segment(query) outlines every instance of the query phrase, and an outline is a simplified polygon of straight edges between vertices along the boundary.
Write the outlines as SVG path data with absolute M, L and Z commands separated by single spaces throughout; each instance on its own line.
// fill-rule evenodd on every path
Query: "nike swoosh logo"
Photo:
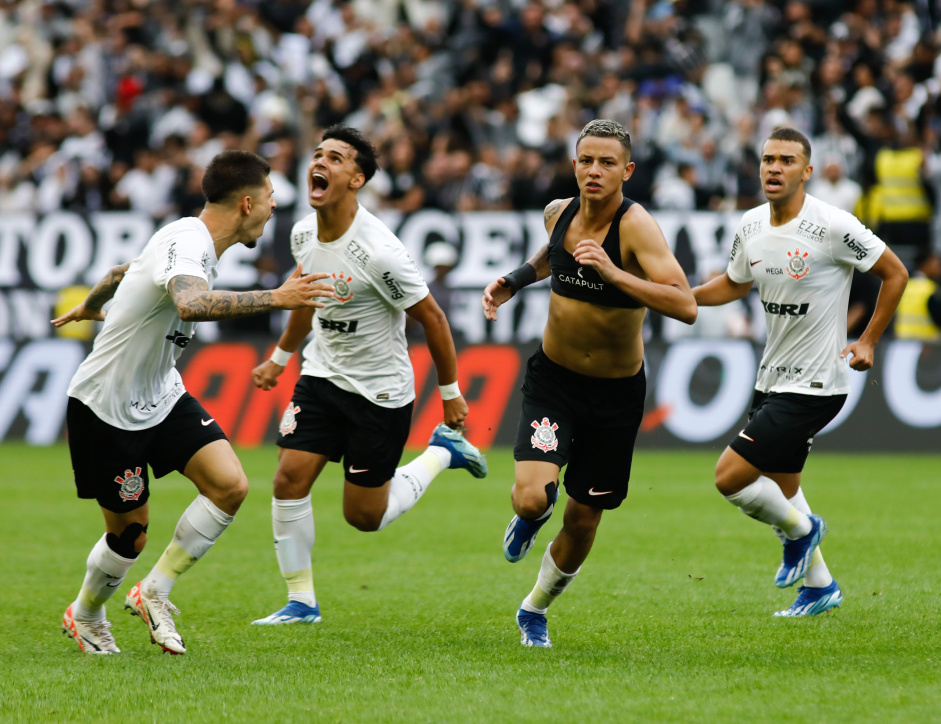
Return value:
M 361 469 L 355 468 L 351 466 L 349 469 L 349 473 L 353 474 L 358 473 L 366 472 L 370 469 Z
M 159 628 L 161 624 L 158 622 L 153 622 L 152 625 L 152 629 L 153 631 L 157 631 Z
M 210 418 L 209 420 L 201 420 L 202 427 L 203 426 L 207 426 L 211 424 L 214 420 L 214 418 Z
M 119 587 L 122 581 L 118 581 L 118 582 L 111 584 L 113 583 L 106 583 L 106 586 L 114 588 Z
M 596 496 L 609 494 L 613 492 L 612 490 L 606 491 L 596 491 L 593 487 L 587 492 L 592 496 Z
M 744 434 L 744 430 L 743 430 L 739 432 L 738 436 L 750 441 L 754 442 L 754 439 Z
M 750 262 L 750 266 L 754 266 L 764 260 L 760 259 L 753 262 Z

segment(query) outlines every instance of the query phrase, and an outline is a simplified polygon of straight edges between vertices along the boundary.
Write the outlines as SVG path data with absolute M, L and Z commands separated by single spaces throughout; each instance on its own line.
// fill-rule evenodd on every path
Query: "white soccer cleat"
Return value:
M 111 623 L 104 619 L 97 622 L 91 622 L 75 620 L 72 613 L 72 605 L 68 606 L 62 618 L 63 632 L 71 636 L 77 643 L 81 651 L 91 654 L 104 655 L 121 653 L 113 636 L 110 631 Z
M 172 614 L 179 615 L 180 611 L 167 599 L 148 596 L 143 592 L 139 581 L 126 596 L 125 609 L 129 609 L 134 616 L 140 617 L 148 627 L 152 642 L 161 646 L 163 651 L 172 654 L 182 654 L 186 652 L 184 641 L 176 629 Z

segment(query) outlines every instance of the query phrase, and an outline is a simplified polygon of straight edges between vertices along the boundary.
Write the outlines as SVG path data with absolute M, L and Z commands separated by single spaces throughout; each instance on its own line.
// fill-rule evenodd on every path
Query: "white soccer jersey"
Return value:
M 206 279 L 211 290 L 216 274 L 217 257 L 209 230 L 197 217 L 180 219 L 162 228 L 147 243 L 139 256 L 132 261 L 117 290 L 101 331 L 96 337 L 92 351 L 79 367 L 67 392 L 88 406 L 100 419 L 113 426 L 127 430 L 147 429 L 164 420 L 185 390 L 180 375 L 175 366 L 176 360 L 194 335 L 197 323 L 182 321 L 167 290 L 167 284 L 175 276 L 184 275 Z
M 328 379 L 342 389 L 359 394 L 380 407 L 399 408 L 415 399 L 413 370 L 407 352 L 404 310 L 423 300 L 430 293 L 418 269 L 399 239 L 376 217 L 360 205 L 349 229 L 335 241 L 323 243 L 317 240 L 317 215 L 312 213 L 294 225 L 291 236 L 292 253 L 306 272 L 328 272 L 333 278 L 323 280 L 335 286 L 335 298 L 324 298 L 325 308 L 318 309 L 313 321 L 313 338 L 303 350 L 302 374 Z
M 756 282 L 766 317 L 767 340 L 756 382 L 756 389 L 765 392 L 791 392 L 821 396 L 845 394 L 849 391 L 848 362 L 838 357 L 846 344 L 846 315 L 853 268 L 868 272 L 887 246 L 851 214 L 807 195 L 802 209 L 796 218 L 781 226 L 772 227 L 770 223 L 770 204 L 765 204 L 746 212 L 736 232 L 728 268 L 728 276 L 737 283 Z

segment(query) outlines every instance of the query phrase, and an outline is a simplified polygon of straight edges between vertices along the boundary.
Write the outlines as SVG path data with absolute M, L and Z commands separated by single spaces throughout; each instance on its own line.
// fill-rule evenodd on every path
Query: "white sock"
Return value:
M 105 603 L 115 592 L 136 560 L 122 557 L 110 549 L 106 541 L 107 535 L 103 535 L 92 549 L 86 561 L 87 571 L 79 595 L 72 605 L 73 618 L 82 621 L 100 621 L 105 619 Z
M 740 491 L 731 495 L 724 496 L 729 502 L 738 507 L 747 515 L 762 522 L 780 528 L 788 539 L 795 539 L 810 533 L 811 525 L 809 518 L 798 510 L 787 500 L 779 487 L 773 480 L 763 476 Z
M 804 578 L 803 585 L 815 588 L 822 588 L 830 585 L 833 579 L 824 560 L 819 545 L 813 553 L 809 566 Z M 802 488 L 799 488 L 797 493 L 789 501 L 797 510 L 806 515 L 810 515 L 812 511 L 804 496 Z
M 213 504 L 206 496 L 199 495 L 184 512 L 178 523 L 172 540 L 153 569 L 142 582 L 142 590 L 151 597 L 167 598 L 179 575 L 185 572 L 198 560 L 204 556 L 233 520 L 234 516 L 226 513 Z
M 524 600 L 521 605 L 524 610 L 534 613 L 545 614 L 550 604 L 565 591 L 567 587 L 578 573 L 580 569 L 570 574 L 562 572 L 557 566 L 551 554 L 551 542 L 547 548 L 542 560 L 540 569 L 534 589 Z
M 315 530 L 311 499 L 309 494 L 305 498 L 294 500 L 272 499 L 272 518 L 276 555 L 281 573 L 287 583 L 289 601 L 298 601 L 312 607 L 316 605 L 316 600 L 313 582 L 311 553 L 315 540 Z
M 434 478 L 450 464 L 450 451 L 438 446 L 430 446 L 418 457 L 404 466 L 397 468 L 391 481 L 387 507 L 379 526 L 381 530 L 412 508 L 424 493 Z

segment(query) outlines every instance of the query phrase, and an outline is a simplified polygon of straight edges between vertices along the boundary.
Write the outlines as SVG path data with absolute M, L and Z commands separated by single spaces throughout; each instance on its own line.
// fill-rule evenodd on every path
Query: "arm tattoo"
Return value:
M 558 214 L 562 206 L 562 202 L 557 200 L 550 203 L 544 210 L 544 221 L 547 226 L 553 218 Z
M 223 291 L 209 291 L 207 281 L 197 277 L 181 275 L 172 278 L 168 285 L 168 291 L 184 321 L 213 321 L 230 319 L 273 310 L 272 294 L 270 290 L 243 292 Z
M 114 267 L 101 279 L 89 293 L 85 301 L 85 309 L 91 311 L 100 311 L 105 303 L 113 297 L 131 262 L 122 265 Z

